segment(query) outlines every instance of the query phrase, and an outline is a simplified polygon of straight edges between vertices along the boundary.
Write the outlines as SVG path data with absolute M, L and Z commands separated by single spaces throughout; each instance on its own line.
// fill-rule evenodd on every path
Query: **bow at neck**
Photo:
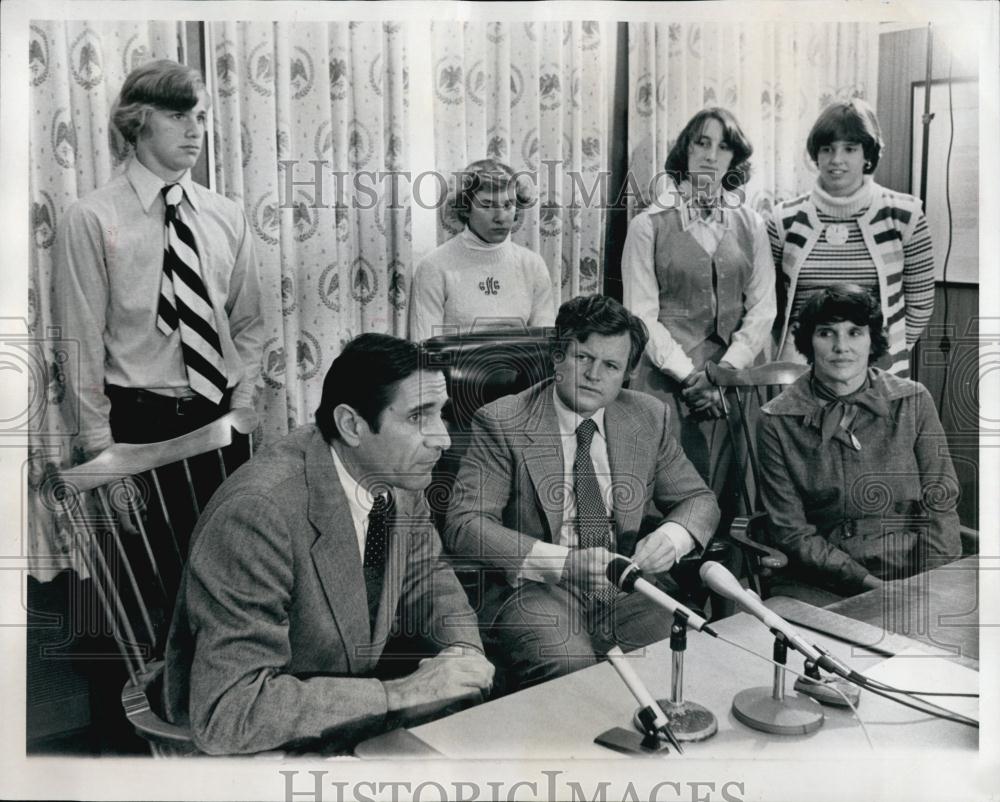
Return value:
M 820 429 L 823 444 L 835 437 L 841 439 L 856 450 L 861 450 L 861 444 L 853 434 L 852 426 L 860 409 L 865 409 L 877 416 L 888 416 L 890 411 L 885 399 L 876 390 L 869 371 L 863 385 L 853 392 L 846 395 L 838 395 L 813 374 L 810 378 L 810 387 L 818 404 L 812 413 L 805 417 L 806 423 Z

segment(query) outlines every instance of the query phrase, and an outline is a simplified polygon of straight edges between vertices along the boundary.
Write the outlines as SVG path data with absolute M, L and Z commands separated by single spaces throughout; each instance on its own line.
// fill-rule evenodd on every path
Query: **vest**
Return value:
M 906 340 L 906 313 L 903 289 L 904 240 L 908 240 L 919 217 L 920 202 L 917 198 L 874 185 L 872 205 L 858 221 L 863 238 L 877 270 L 882 313 L 888 330 L 889 350 L 892 362 L 887 372 L 905 378 L 909 377 L 909 350 Z M 779 309 L 783 309 L 783 324 L 777 343 L 776 358 L 801 360 L 791 341 L 789 330 L 792 304 L 801 267 L 822 233 L 823 227 L 807 194 L 781 204 L 775 209 L 774 220 L 783 247 L 778 292 Z
M 728 346 L 733 332 L 739 325 L 744 313 L 743 289 L 752 271 L 753 231 L 747 209 L 727 210 L 727 228 L 713 256 L 709 256 L 689 233 L 684 231 L 680 211 L 670 210 L 651 215 L 654 238 L 654 263 L 659 289 L 659 320 L 688 355 L 713 336 Z

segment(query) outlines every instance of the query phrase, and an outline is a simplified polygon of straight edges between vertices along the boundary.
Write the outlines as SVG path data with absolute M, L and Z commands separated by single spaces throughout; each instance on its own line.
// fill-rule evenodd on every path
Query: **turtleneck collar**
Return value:
M 818 210 L 829 216 L 844 219 L 856 216 L 871 205 L 874 183 L 871 175 L 864 175 L 862 184 L 856 192 L 844 197 L 834 197 L 821 188 L 818 177 L 811 194 L 811 200 Z
M 488 243 L 484 241 L 473 232 L 467 225 L 463 232 L 459 235 L 462 239 L 463 243 L 469 250 L 494 252 L 506 246 L 510 239 L 509 233 L 504 240 L 498 243 Z

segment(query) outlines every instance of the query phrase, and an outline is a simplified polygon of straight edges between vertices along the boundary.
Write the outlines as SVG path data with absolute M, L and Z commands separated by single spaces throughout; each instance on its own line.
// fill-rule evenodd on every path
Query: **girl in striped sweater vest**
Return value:
M 833 103 L 820 114 L 807 139 L 807 150 L 819 169 L 816 185 L 810 193 L 779 204 L 767 226 L 779 279 L 777 283 L 778 313 L 775 323 L 777 359 L 804 360 L 795 348 L 791 332 L 801 309 L 814 292 L 839 282 L 853 282 L 869 290 L 879 300 L 888 329 L 890 350 L 883 365 L 892 373 L 905 377 L 909 375 L 909 353 L 933 313 L 934 279 L 931 237 L 918 199 L 879 186 L 872 179 L 883 144 L 877 118 L 867 102 L 857 99 Z

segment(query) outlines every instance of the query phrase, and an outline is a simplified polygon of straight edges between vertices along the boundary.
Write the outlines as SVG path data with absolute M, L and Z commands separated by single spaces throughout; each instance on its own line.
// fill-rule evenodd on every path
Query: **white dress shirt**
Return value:
M 346 496 L 353 525 L 355 529 L 361 559 L 363 564 L 369 517 L 375 498 L 370 491 L 362 487 L 351 475 L 341 461 L 333 445 L 329 447 L 341 486 Z
M 679 208 L 683 228 L 710 257 L 714 255 L 732 220 L 733 210 L 740 206 L 740 198 L 733 193 L 723 192 L 721 202 L 713 214 L 705 218 L 685 200 L 676 186 L 671 185 L 643 212 L 635 217 L 629 226 L 622 257 L 623 305 L 645 322 L 649 331 L 649 341 L 645 352 L 655 366 L 677 380 L 682 381 L 695 369 L 695 365 L 659 319 L 659 288 L 654 259 L 654 234 L 651 216 Z M 776 313 L 774 264 L 765 224 L 757 213 L 749 210 L 755 220 L 750 276 L 745 287 L 745 312 L 721 360 L 739 369 L 749 367 L 766 345 Z

